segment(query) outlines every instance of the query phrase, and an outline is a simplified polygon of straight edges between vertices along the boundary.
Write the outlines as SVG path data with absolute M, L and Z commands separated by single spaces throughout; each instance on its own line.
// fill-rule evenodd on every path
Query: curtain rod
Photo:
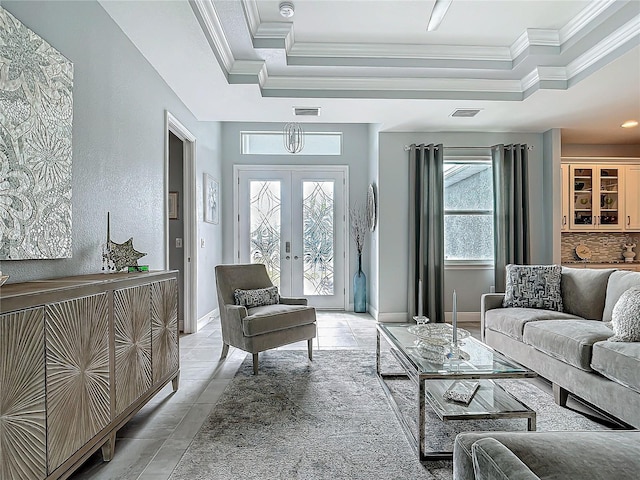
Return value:
M 484 147 L 472 146 L 468 147 L 456 146 L 445 146 L 442 148 L 447 149 L 451 149 L 472 150 L 479 149 L 484 150 L 488 150 L 492 148 L 491 146 L 489 147 Z M 407 145 L 404 146 L 404 151 L 409 151 L 411 148 L 411 146 Z M 534 146 L 529 145 L 527 148 L 528 150 L 532 150 Z M 435 149 L 440 149 L 436 145 Z

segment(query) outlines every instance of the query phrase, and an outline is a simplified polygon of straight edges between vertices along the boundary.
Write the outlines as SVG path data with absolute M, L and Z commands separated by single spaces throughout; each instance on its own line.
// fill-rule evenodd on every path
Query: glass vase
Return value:
M 359 253 L 358 258 L 358 270 L 355 274 L 353 280 L 354 304 L 354 311 L 357 313 L 366 313 L 366 277 L 361 267 L 361 256 Z

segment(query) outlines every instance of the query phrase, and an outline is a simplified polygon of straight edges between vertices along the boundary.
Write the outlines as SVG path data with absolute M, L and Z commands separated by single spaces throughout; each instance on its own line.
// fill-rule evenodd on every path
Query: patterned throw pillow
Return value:
M 515 265 L 511 264 L 506 266 L 506 281 L 505 296 L 503 302 L 503 307 L 510 307 L 531 308 L 551 310 L 562 312 L 563 308 L 561 293 L 561 277 L 562 267 L 558 265 Z
M 271 286 L 271 287 L 249 290 L 236 289 L 234 293 L 235 301 L 236 305 L 241 305 L 250 308 L 259 306 L 270 305 L 279 303 L 279 295 L 277 286 Z
M 613 308 L 612 317 L 612 323 L 614 335 L 607 340 L 617 342 L 640 342 L 640 287 L 632 287 L 625 291 L 620 297 Z

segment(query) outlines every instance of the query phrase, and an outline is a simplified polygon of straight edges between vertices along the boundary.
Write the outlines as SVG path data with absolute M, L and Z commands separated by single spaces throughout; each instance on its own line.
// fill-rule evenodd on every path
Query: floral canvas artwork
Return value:
M 72 152 L 72 106 L 73 64 L 45 41 L 0 6 L 0 260 L 70 258 L 72 253 L 71 244 L 72 212 L 71 204 Z

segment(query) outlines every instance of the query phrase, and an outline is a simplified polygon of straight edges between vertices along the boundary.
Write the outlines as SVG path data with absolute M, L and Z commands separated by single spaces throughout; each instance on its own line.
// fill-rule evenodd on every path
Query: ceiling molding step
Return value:
M 261 23 L 257 29 L 252 35 L 252 41 L 254 48 L 272 48 L 288 50 L 291 48 L 294 42 L 293 23 L 289 22 L 271 22 L 267 23 Z
M 436 46 L 432 45 L 405 44 L 307 43 L 295 42 L 287 51 L 287 64 L 305 66 L 384 67 L 482 69 L 503 70 L 511 70 L 513 65 L 508 47 L 459 46 L 443 45 Z
M 279 90 L 362 90 L 417 91 L 481 92 L 516 93 L 522 93 L 520 80 L 471 79 L 453 78 L 391 78 L 369 77 L 308 77 L 286 76 L 269 76 L 263 86 L 266 89 Z
M 532 91 L 531 89 L 537 90 L 540 89 L 561 89 L 566 90 L 568 87 L 568 79 L 569 79 L 566 67 L 544 66 L 539 66 L 535 68 L 521 80 L 521 90 L 525 93 Z
M 316 98 L 351 99 L 355 98 L 364 99 L 412 99 L 437 100 L 502 101 L 521 101 L 525 98 L 523 93 L 515 92 L 477 92 L 441 91 L 419 90 L 415 91 L 403 90 L 344 90 L 336 89 L 332 90 L 294 89 L 276 89 L 264 88 L 260 91 L 263 97 L 272 98 Z
M 552 29 L 528 29 L 510 46 L 510 52 L 512 59 L 515 59 L 524 52 L 532 47 L 555 47 L 549 50 L 550 55 L 555 52 L 559 53 L 560 42 L 559 31 Z
M 252 35 L 255 35 L 261 23 L 258 7 L 257 0 L 242 0 L 242 5 L 245 18 L 248 27 Z
M 621 27 L 603 39 L 595 46 L 569 63 L 567 66 L 568 79 L 571 79 L 597 62 L 610 54 L 623 47 L 629 42 L 636 40 L 640 37 L 640 15 L 637 15 Z
M 228 75 L 235 61 L 233 54 L 225 36 L 221 21 L 216 11 L 212 0 L 188 0 L 192 7 L 209 43 L 225 72 Z
M 612 10 L 607 13 L 605 18 L 611 15 L 621 8 L 626 5 L 630 1 L 618 0 L 592 0 L 592 2 L 561 28 L 559 32 L 560 43 L 563 44 L 584 30 L 593 28 L 592 23 L 602 20 L 602 16 L 609 10 Z
M 256 84 L 263 85 L 268 78 L 265 61 L 259 60 L 236 60 L 234 63 L 232 68 L 229 73 L 229 78 L 228 80 L 230 84 Z

